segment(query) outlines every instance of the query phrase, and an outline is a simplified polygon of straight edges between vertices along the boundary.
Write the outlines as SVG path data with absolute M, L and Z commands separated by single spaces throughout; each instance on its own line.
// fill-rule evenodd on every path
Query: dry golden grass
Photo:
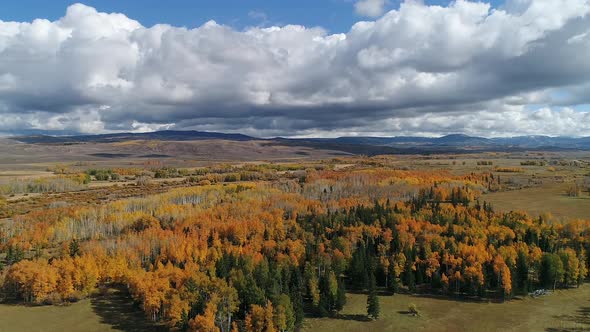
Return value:
M 540 186 L 518 190 L 485 194 L 481 199 L 491 203 L 494 208 L 499 211 L 524 211 L 535 217 L 544 214 L 550 214 L 560 220 L 565 221 L 573 219 L 590 219 L 590 197 L 587 193 L 583 193 L 581 197 L 569 197 L 565 193 L 569 183 L 548 183 Z

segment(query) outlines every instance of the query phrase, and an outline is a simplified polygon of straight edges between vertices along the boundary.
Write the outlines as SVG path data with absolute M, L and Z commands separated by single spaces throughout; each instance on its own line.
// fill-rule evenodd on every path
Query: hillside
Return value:
M 145 133 L 123 133 L 92 135 L 66 136 L 34 135 L 10 137 L 11 139 L 22 143 L 50 145 L 69 145 L 89 143 L 116 143 L 141 140 L 146 141 L 180 142 L 199 141 L 215 141 L 219 140 L 240 142 L 257 141 L 266 142 L 270 145 L 301 146 L 322 150 L 333 150 L 356 154 L 374 155 L 383 154 L 449 153 L 495 151 L 542 150 L 590 150 L 590 137 L 575 138 L 571 137 L 525 136 L 493 138 L 476 137 L 460 134 L 453 134 L 440 137 L 416 137 L 408 136 L 386 137 L 369 137 L 308 138 L 302 139 L 277 137 L 273 138 L 258 138 L 241 134 L 212 132 L 190 131 L 157 131 Z

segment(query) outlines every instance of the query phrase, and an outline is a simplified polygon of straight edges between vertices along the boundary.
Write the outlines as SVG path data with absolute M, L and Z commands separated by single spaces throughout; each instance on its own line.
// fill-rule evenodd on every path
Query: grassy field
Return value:
M 569 184 L 565 183 L 549 183 L 538 187 L 528 188 L 517 190 L 491 193 L 483 195 L 481 199 L 491 203 L 494 208 L 499 211 L 524 211 L 535 217 L 545 213 L 550 213 L 559 220 L 576 219 L 586 219 L 590 218 L 590 197 L 587 193 L 583 193 L 581 197 L 569 197 L 564 194 Z
M 375 321 L 367 321 L 366 316 L 366 296 L 361 294 L 347 294 L 347 303 L 339 318 L 311 318 L 306 320 L 304 331 L 422 331 L 566 331 L 583 331 L 590 330 L 590 285 L 584 285 L 579 289 L 559 290 L 552 294 L 538 298 L 526 297 L 503 303 L 467 302 L 443 298 L 423 297 L 399 294 L 380 297 L 381 311 L 381 318 Z M 406 313 L 409 303 L 416 304 L 420 312 L 420 316 L 415 317 Z
M 69 331 L 67 332 L 120 331 L 138 332 L 145 331 L 165 331 L 165 329 L 149 323 L 144 317 L 143 313 L 133 305 L 131 299 L 124 293 L 118 290 L 110 290 L 107 294 L 88 299 L 66 306 L 30 306 L 0 304 L 0 332 L 19 332 L 23 331 L 38 332 Z
M 484 194 L 480 200 L 490 202 L 497 211 L 524 211 L 534 217 L 548 213 L 554 216 L 556 220 L 565 222 L 572 219 L 590 219 L 590 197 L 586 191 L 579 197 L 568 197 L 565 191 L 575 183 L 582 183 L 590 178 L 590 168 L 584 164 L 577 166 L 524 166 L 520 163 L 530 160 L 538 160 L 534 154 L 522 153 L 485 153 L 474 155 L 456 156 L 456 159 L 449 159 L 445 156 L 434 157 L 419 161 L 415 167 L 423 169 L 446 169 L 455 174 L 465 174 L 471 172 L 491 172 L 497 177 L 501 177 L 505 188 L 501 191 Z M 558 153 L 540 152 L 547 160 L 554 159 L 571 161 L 576 160 L 588 160 L 588 153 L 584 152 L 572 153 Z M 521 172 L 495 172 L 496 167 L 521 169 Z M 493 166 L 481 166 L 476 163 L 482 160 L 492 160 Z M 507 182 L 514 182 L 523 189 L 512 190 Z M 400 166 L 409 165 L 411 160 L 401 160 Z
M 307 318 L 303 331 L 432 331 L 579 331 L 590 330 L 590 285 L 586 284 L 579 289 L 559 290 L 550 295 L 534 299 L 530 297 L 519 298 L 505 303 L 469 302 L 443 298 L 414 296 L 401 294 L 380 297 L 381 311 L 381 319 L 374 321 L 366 320 L 366 296 L 361 294 L 347 294 L 347 305 L 338 318 Z M 163 331 L 162 327 L 150 324 L 125 294 L 112 289 L 109 294 L 81 301 L 68 306 L 50 306 L 28 307 L 20 305 L 0 305 L 0 332 L 39 331 Z M 406 311 L 409 303 L 416 303 L 421 315 L 417 317 L 409 315 Z

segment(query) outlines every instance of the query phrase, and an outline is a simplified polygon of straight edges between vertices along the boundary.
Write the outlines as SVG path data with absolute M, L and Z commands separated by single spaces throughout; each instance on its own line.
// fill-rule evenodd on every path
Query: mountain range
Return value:
M 407 136 L 385 137 L 342 137 L 330 139 L 314 139 L 318 141 L 325 141 L 352 144 L 360 144 L 399 147 L 407 146 L 411 147 L 430 146 L 473 147 L 493 147 L 516 148 L 552 148 L 575 149 L 590 149 L 590 137 L 580 137 L 582 138 L 568 137 L 532 136 L 500 137 L 496 138 L 475 137 L 462 134 L 453 134 L 440 137 L 417 137 Z
M 48 135 L 30 135 L 9 137 L 13 140 L 30 144 L 73 144 L 96 143 L 109 143 L 136 140 L 182 141 L 211 140 L 250 141 L 265 141 L 271 144 L 295 146 L 304 146 L 323 149 L 341 150 L 353 153 L 375 154 L 384 153 L 410 153 L 433 152 L 481 151 L 524 150 L 590 150 L 590 137 L 577 138 L 573 137 L 526 136 L 490 138 L 478 137 L 461 134 L 453 134 L 440 137 L 418 137 L 408 136 L 378 137 L 364 136 L 329 138 L 259 138 L 242 134 L 195 131 L 178 131 L 169 130 L 144 133 L 124 133 L 89 135 L 56 136 Z

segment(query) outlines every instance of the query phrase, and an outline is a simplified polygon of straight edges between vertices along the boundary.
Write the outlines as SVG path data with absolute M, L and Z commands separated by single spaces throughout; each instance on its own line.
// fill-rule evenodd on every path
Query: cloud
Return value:
M 505 137 L 525 135 L 543 135 L 549 133 L 556 136 L 584 136 L 590 132 L 590 113 L 577 112 L 570 108 L 544 108 L 533 110 L 517 107 L 517 108 L 500 112 L 496 112 L 484 110 L 476 113 L 472 112 L 460 114 L 428 114 L 408 119 L 390 119 L 388 126 L 397 129 L 400 134 L 410 134 L 418 131 L 421 135 L 434 136 L 441 134 L 464 133 L 470 135 L 479 135 L 483 133 L 491 137 Z
M 372 17 L 377 17 L 383 14 L 385 10 L 386 0 L 358 0 L 354 5 L 356 13 L 363 16 Z
M 328 34 L 325 30 L 294 25 L 248 28 L 241 31 L 210 21 L 195 29 L 181 28 L 163 24 L 147 27 L 121 14 L 101 13 L 90 7 L 78 4 L 68 7 L 65 16 L 54 22 L 41 19 L 30 22 L 0 22 L 0 132 L 30 129 L 85 132 L 140 131 L 162 128 L 231 131 L 267 136 L 349 133 L 381 134 L 414 133 L 432 134 L 462 131 L 483 136 L 522 133 L 590 135 L 590 128 L 580 121 L 588 119 L 588 114 L 574 109 L 587 102 L 590 83 L 590 39 L 586 37 L 590 24 L 590 0 L 511 0 L 501 9 L 493 9 L 487 4 L 458 0 L 445 7 L 424 5 L 417 1 L 408 1 L 374 21 L 358 22 L 345 34 Z M 552 116 L 535 116 L 540 108 Z

